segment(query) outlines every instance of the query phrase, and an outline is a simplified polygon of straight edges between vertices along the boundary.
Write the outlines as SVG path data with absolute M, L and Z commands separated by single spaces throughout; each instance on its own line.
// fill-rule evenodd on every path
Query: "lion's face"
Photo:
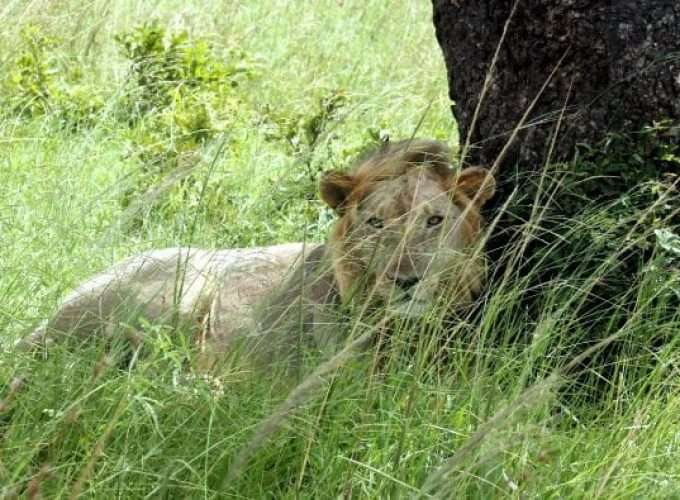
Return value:
M 399 151 L 399 156 L 382 158 L 379 164 L 363 164 L 351 174 L 328 174 L 321 185 L 322 197 L 342 215 L 331 236 L 336 279 L 342 296 L 360 293 L 387 306 L 389 310 L 405 316 L 421 316 L 444 292 L 451 293 L 451 286 L 465 288 L 466 294 L 453 300 L 469 300 L 480 284 L 480 259 L 471 260 L 471 247 L 476 241 L 480 231 L 479 207 L 494 193 L 493 180 L 483 168 L 466 169 L 456 176 L 448 164 L 444 165 L 439 150 L 419 162 L 403 155 L 420 151 L 422 160 L 423 147 L 439 143 L 411 143 L 407 152 Z
M 467 245 L 464 225 L 459 222 L 463 211 L 454 204 L 446 191 L 426 167 L 417 167 L 400 176 L 380 182 L 358 203 L 351 206 L 345 216 L 349 229 L 346 238 L 348 257 L 358 263 L 373 287 L 372 292 L 393 310 L 409 315 L 418 315 L 434 302 L 438 290 L 449 266 Z

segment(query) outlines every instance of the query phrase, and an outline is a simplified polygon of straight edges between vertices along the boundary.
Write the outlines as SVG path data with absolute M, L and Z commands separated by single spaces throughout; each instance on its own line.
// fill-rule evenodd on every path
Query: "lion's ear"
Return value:
M 355 179 L 350 175 L 339 172 L 332 171 L 324 174 L 320 182 L 320 194 L 321 198 L 327 205 L 338 213 L 342 214 L 347 199 L 356 184 Z
M 463 192 L 469 198 L 474 201 L 479 206 L 483 205 L 494 196 L 496 188 L 496 183 L 494 177 L 487 169 L 480 167 L 469 167 L 464 169 L 456 176 L 453 189 Z

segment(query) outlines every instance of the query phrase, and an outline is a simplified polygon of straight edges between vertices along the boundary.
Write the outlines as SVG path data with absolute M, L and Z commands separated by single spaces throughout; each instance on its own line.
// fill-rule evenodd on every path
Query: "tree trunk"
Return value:
M 519 160 L 525 169 L 537 169 L 544 163 L 561 110 L 565 110 L 552 158 L 558 160 L 570 158 L 577 143 L 592 143 L 602 138 L 606 132 L 635 131 L 661 118 L 680 119 L 680 0 L 519 0 L 512 16 L 514 0 L 433 0 L 434 23 L 438 40 L 443 52 L 448 72 L 450 93 L 463 144 L 469 136 L 470 148 L 465 160 L 482 165 L 492 165 L 535 98 L 541 94 L 505 158 L 507 164 Z M 485 84 L 485 80 L 499 43 L 500 49 L 475 124 L 473 117 Z M 502 166 L 497 174 L 503 179 L 507 173 Z M 508 31 L 501 43 L 506 22 Z

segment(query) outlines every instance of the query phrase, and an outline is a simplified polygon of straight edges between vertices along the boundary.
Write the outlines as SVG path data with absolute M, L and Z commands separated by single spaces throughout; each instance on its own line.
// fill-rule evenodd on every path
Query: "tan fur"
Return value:
M 449 306 L 464 306 L 479 292 L 484 275 L 484 262 L 479 250 L 474 248 L 481 231 L 480 207 L 493 195 L 495 187 L 493 179 L 486 170 L 478 167 L 466 169 L 456 176 L 449 163 L 449 151 L 443 144 L 432 141 L 406 141 L 387 145 L 379 151 L 359 162 L 351 173 L 330 173 L 322 180 L 321 193 L 327 203 L 335 208 L 341 217 L 331 235 L 330 244 L 336 281 L 342 297 L 347 298 L 361 283 L 362 293 L 379 298 L 388 305 L 396 305 L 398 310 L 409 315 L 418 315 L 443 292 L 449 294 Z M 401 295 L 393 283 L 410 279 L 419 280 L 413 290 Z M 443 219 L 436 227 L 428 227 L 428 219 L 434 216 Z M 377 218 L 383 227 L 371 227 L 371 219 Z
M 157 250 L 133 257 L 88 280 L 63 301 L 54 317 L 19 343 L 24 348 L 47 345 L 65 333 L 86 336 L 95 331 L 120 331 L 120 314 L 138 313 L 151 320 L 189 325 L 204 356 L 203 365 L 213 365 L 239 343 L 268 361 L 289 359 L 300 345 L 336 350 L 343 340 L 337 312 L 340 303 L 382 304 L 398 315 L 420 316 L 435 302 L 444 300 L 447 308 L 466 306 L 479 291 L 484 275 L 484 261 L 475 245 L 482 229 L 479 209 L 494 193 L 493 179 L 484 168 L 468 168 L 456 175 L 450 166 L 449 151 L 443 144 L 433 141 L 407 141 L 387 145 L 359 159 L 350 173 L 330 172 L 320 182 L 321 198 L 340 215 L 325 246 L 296 243 L 260 248 L 211 251 L 193 248 Z M 404 283 L 417 282 L 406 290 Z
M 135 343 L 139 340 L 135 320 L 139 315 L 150 321 L 182 325 L 194 333 L 196 344 L 211 364 L 214 360 L 210 354 L 217 346 L 229 343 L 243 329 L 252 329 L 254 325 L 250 312 L 254 305 L 283 281 L 298 260 L 319 245 L 290 244 L 244 249 L 214 250 L 178 247 L 152 251 L 126 259 L 83 283 L 63 300 L 54 316 L 30 335 L 19 342 L 18 347 L 23 350 L 30 350 L 36 347 L 48 347 L 66 334 L 71 337 L 84 338 L 95 332 L 106 334 L 128 330 L 129 338 Z

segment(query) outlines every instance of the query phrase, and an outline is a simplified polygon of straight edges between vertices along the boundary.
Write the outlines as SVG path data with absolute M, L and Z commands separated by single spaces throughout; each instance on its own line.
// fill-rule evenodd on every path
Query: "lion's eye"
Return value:
M 384 221 L 381 219 L 377 217 L 370 217 L 366 222 L 373 227 L 377 229 L 380 229 L 384 227 Z
M 434 216 L 430 216 L 427 220 L 427 226 L 429 227 L 433 227 L 437 226 L 442 223 L 443 219 L 443 217 L 438 215 L 432 215 Z

